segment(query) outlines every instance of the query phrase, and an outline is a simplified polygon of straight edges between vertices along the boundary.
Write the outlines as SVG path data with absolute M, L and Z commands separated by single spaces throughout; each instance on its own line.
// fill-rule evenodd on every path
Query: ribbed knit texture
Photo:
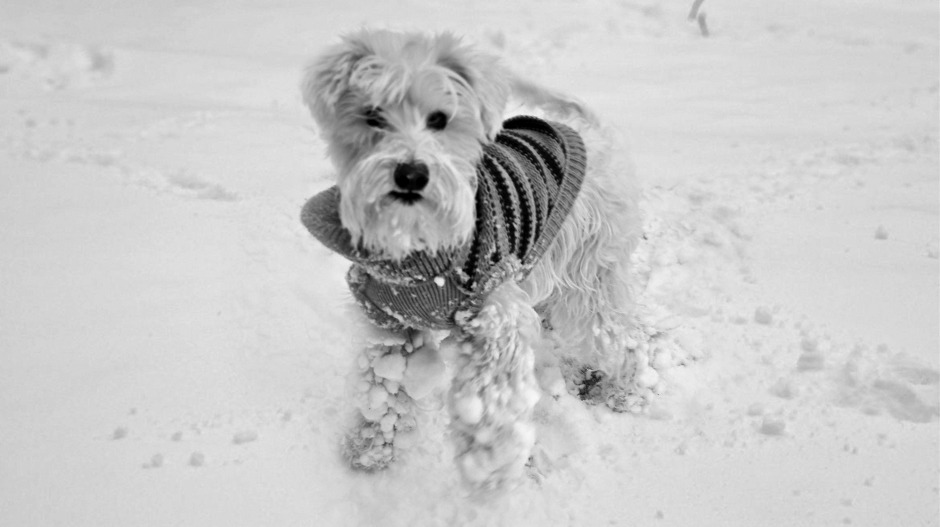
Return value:
M 441 329 L 454 327 L 456 312 L 465 311 L 472 314 L 479 310 L 487 293 L 506 280 L 524 278 L 548 248 L 571 209 L 582 184 L 586 163 L 585 146 L 579 134 L 565 125 L 527 116 L 508 119 L 494 142 L 486 145 L 477 169 L 476 221 L 474 234 L 467 246 L 434 254 L 419 251 L 399 261 L 372 256 L 363 247 L 354 247 L 350 233 L 341 224 L 339 214 L 340 193 L 337 187 L 332 187 L 310 199 L 303 208 L 301 219 L 308 230 L 325 245 L 353 262 L 346 281 L 372 322 L 392 330 L 404 328 Z

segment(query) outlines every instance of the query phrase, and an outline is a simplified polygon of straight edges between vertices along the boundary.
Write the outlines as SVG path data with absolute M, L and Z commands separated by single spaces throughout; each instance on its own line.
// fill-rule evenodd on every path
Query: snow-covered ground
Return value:
M 127 1 L 5 0 L 0 6 L 0 526 L 160 525 L 657 525 L 667 526 L 938 525 L 939 272 L 938 267 L 938 11 L 936 0 L 704 1 L 709 38 L 686 19 L 692 2 L 587 0 L 462 1 Z M 515 68 L 586 100 L 628 136 L 643 188 L 649 240 L 640 253 L 637 271 L 648 301 L 680 316 L 683 343 L 699 360 L 668 372 L 669 388 L 644 416 L 620 415 L 566 397 L 543 404 L 538 415 L 546 477 L 485 501 L 466 499 L 453 467 L 441 412 L 429 411 L 421 442 L 393 469 L 377 475 L 350 473 L 339 460 L 337 444 L 348 416 L 343 380 L 356 351 L 345 309 L 344 261 L 317 244 L 297 221 L 304 199 L 330 184 L 328 163 L 296 90 L 302 62 L 341 32 L 363 24 L 458 31 L 503 54 Z

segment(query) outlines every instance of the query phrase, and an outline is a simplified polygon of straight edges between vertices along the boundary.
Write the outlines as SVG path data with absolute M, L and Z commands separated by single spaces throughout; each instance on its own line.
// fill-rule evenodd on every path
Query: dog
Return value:
M 300 87 L 336 171 L 336 185 L 307 201 L 301 215 L 305 227 L 325 245 L 353 262 L 346 279 L 373 332 L 357 361 L 350 389 L 358 407 L 356 423 L 344 440 L 344 454 L 352 467 L 368 471 L 386 468 L 414 438 L 416 401 L 428 395 L 444 369 L 442 348 L 454 350 L 453 376 L 446 400 L 459 473 L 471 489 L 497 489 L 524 476 L 537 440 L 531 415 L 552 375 L 539 376 L 537 370 L 561 372 L 568 391 L 591 403 L 605 403 L 614 410 L 638 412 L 662 386 L 652 362 L 649 333 L 639 324 L 631 291 L 630 257 L 642 234 L 631 168 L 618 142 L 582 102 L 514 74 L 496 55 L 483 52 L 451 33 L 428 34 L 365 29 L 343 35 L 341 42 L 309 62 Z M 538 114 L 504 118 L 513 100 Z

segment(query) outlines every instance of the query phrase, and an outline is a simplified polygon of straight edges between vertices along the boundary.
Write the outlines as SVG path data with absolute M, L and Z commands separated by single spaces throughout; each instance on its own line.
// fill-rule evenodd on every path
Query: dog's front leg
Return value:
M 500 286 L 490 294 L 480 312 L 469 320 L 461 321 L 462 337 L 456 372 L 448 402 L 456 445 L 457 463 L 465 482 L 475 489 L 494 489 L 521 476 L 535 441 L 535 432 L 531 419 L 532 411 L 539 398 L 539 391 L 533 370 L 534 364 L 533 347 L 540 338 L 540 318 L 528 303 L 526 295 L 514 282 Z
M 345 438 L 344 455 L 353 468 L 370 471 L 386 468 L 395 458 L 398 450 L 405 442 L 404 436 L 413 431 L 416 426 L 414 401 L 401 385 L 406 373 L 407 357 L 422 345 L 422 335 L 419 331 L 408 330 L 398 333 L 379 331 L 369 337 L 369 343 L 357 359 L 356 367 L 348 383 L 349 389 L 357 407 L 354 425 Z

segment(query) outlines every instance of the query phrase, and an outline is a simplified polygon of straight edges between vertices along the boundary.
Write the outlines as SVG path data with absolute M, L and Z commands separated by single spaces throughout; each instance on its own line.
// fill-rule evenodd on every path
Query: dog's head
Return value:
M 303 96 L 328 146 L 328 154 L 335 165 L 341 194 L 340 219 L 356 243 L 362 243 L 369 251 L 399 260 L 416 251 L 434 252 L 464 245 L 472 234 L 475 218 L 476 167 L 484 145 L 499 132 L 510 88 L 508 74 L 495 57 L 476 52 L 449 33 L 430 35 L 364 30 L 344 36 L 341 43 L 313 61 L 306 71 L 302 85 Z

